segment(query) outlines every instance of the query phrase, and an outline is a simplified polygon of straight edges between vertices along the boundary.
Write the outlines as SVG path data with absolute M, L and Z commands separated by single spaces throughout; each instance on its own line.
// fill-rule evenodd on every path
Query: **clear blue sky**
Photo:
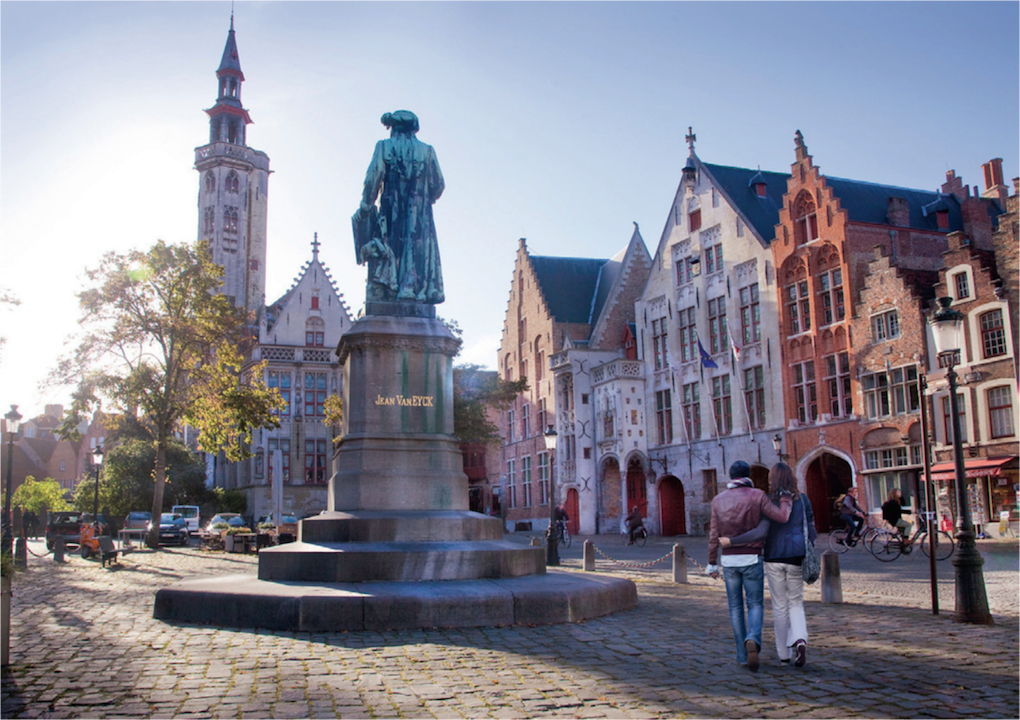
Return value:
M 969 184 L 981 184 L 980 164 L 1001 156 L 1007 180 L 1018 175 L 1020 16 L 1018 2 L 796 3 L 473 3 L 237 2 L 234 22 L 245 81 L 241 98 L 253 117 L 247 143 L 271 157 L 267 300 L 283 295 L 308 257 L 314 231 L 323 243 L 321 255 L 354 313 L 363 305 L 364 270 L 354 263 L 350 225 L 374 143 L 387 134 L 378 119 L 387 111 L 409 108 L 421 118 L 420 139 L 435 146 L 448 186 L 435 208 L 448 300 L 438 311 L 465 329 L 463 360 L 494 366 L 518 239 L 525 236 L 533 254 L 609 257 L 626 244 L 636 220 L 652 253 L 665 223 L 687 151 L 684 134 L 693 125 L 699 156 L 706 162 L 787 172 L 794 158 L 793 135 L 798 128 L 824 174 L 934 191 L 952 168 Z M 81 275 L 107 251 L 149 247 L 155 240 L 192 241 L 197 237 L 197 178 L 192 150 L 208 141 L 207 109 L 216 98 L 216 72 L 229 26 L 229 2 L 10 2 L 0 2 L 0 230 L 3 246 L 0 285 L 24 301 L 15 309 L 0 308 L 0 333 L 7 338 L 0 370 L 0 414 L 13 402 L 31 417 L 47 402 L 66 402 L 67 393 L 36 390 L 75 327 Z

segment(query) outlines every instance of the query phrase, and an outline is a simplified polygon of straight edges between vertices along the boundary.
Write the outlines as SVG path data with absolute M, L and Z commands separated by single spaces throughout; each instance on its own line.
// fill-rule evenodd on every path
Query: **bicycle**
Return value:
M 557 521 L 555 531 L 558 545 L 568 549 L 571 544 L 572 538 L 566 526 L 566 523 L 562 521 Z M 544 539 L 545 543 L 548 544 L 548 538 L 547 535 Z
M 877 535 L 872 537 L 867 547 L 870 552 L 880 561 L 889 562 L 896 560 L 900 555 L 910 554 L 915 545 L 920 544 L 923 553 L 927 558 L 930 552 L 928 539 L 927 522 L 932 513 L 918 513 L 923 522 L 909 539 L 905 540 L 903 536 L 897 531 L 883 530 Z M 940 530 L 934 535 L 935 545 L 935 560 L 944 560 L 949 558 L 955 550 L 955 542 L 949 533 Z
M 646 543 L 648 536 L 648 531 L 643 525 L 634 530 L 634 543 L 640 547 L 643 547 Z M 630 542 L 630 533 L 628 529 L 623 528 L 620 535 L 622 544 L 627 546 Z
M 862 531 L 855 541 L 848 545 L 845 541 L 850 530 L 845 527 L 831 531 L 828 538 L 828 545 L 830 550 L 838 554 L 846 553 L 850 548 L 859 545 L 867 547 L 867 545 L 881 529 L 869 524 Z

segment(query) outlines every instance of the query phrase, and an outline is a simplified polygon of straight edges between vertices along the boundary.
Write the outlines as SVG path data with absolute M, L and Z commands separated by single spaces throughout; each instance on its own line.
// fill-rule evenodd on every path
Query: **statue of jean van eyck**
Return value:
M 419 128 L 418 118 L 410 111 L 400 110 L 383 115 L 380 122 L 391 130 L 390 137 L 377 143 L 366 175 L 362 201 L 352 220 L 358 264 L 369 264 L 365 300 L 380 302 L 412 301 L 416 303 L 435 305 L 445 300 L 437 236 L 434 223 L 432 205 L 441 195 L 445 186 L 434 148 L 415 138 Z

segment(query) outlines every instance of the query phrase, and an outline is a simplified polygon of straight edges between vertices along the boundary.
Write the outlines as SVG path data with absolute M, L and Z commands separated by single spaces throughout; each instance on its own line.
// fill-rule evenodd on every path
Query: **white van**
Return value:
M 179 514 L 184 519 L 190 534 L 197 534 L 200 529 L 200 511 L 199 506 L 177 505 L 172 507 L 171 512 Z

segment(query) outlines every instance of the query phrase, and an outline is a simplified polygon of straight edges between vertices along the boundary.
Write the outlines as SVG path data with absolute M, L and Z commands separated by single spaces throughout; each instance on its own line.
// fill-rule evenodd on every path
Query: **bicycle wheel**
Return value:
M 884 532 L 874 536 L 868 550 L 879 560 L 885 562 L 890 562 L 896 560 L 902 552 L 902 542 L 898 535 L 892 533 Z
M 843 529 L 841 530 L 834 530 L 830 532 L 828 539 L 828 546 L 831 551 L 840 554 L 845 553 L 850 549 L 845 543 L 845 539 L 847 535 L 847 529 Z
M 562 532 L 561 539 L 561 543 L 564 547 L 569 548 L 571 544 L 571 536 L 569 532 L 566 527 L 563 527 Z
M 871 541 L 882 531 L 877 528 L 873 527 L 867 527 L 861 535 L 858 542 L 864 543 L 865 547 L 870 546 Z
M 944 560 L 950 557 L 955 550 L 955 543 L 951 535 L 943 531 L 938 531 L 935 535 L 935 554 L 936 560 Z M 922 533 L 918 538 L 922 551 L 927 558 L 929 555 L 929 542 L 927 533 Z
M 644 547 L 648 536 L 647 530 L 643 528 L 635 534 L 635 543 L 640 547 Z

